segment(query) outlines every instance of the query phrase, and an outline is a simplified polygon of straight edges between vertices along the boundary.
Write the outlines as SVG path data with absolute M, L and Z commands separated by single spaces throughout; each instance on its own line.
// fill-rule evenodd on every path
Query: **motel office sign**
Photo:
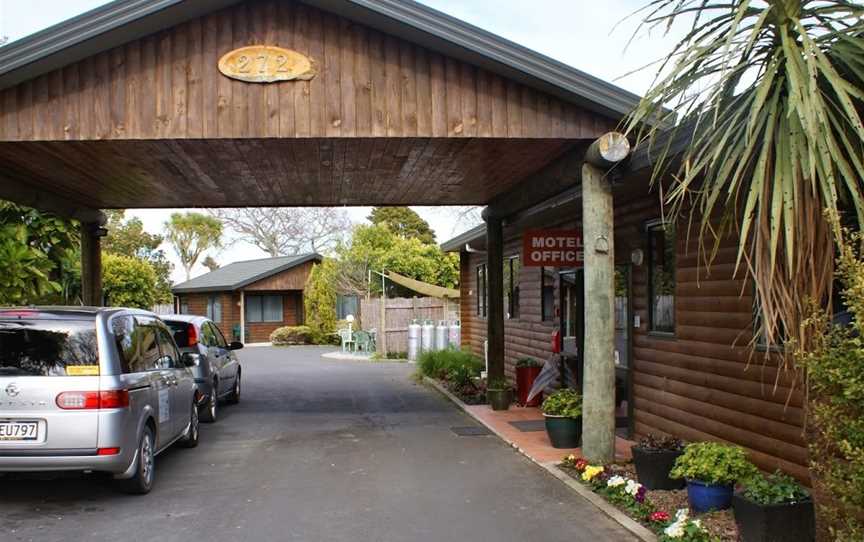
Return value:
M 523 265 L 530 267 L 548 266 L 553 267 L 584 267 L 584 247 L 581 231 L 566 229 L 535 229 L 533 230 L 526 230 L 523 236 Z

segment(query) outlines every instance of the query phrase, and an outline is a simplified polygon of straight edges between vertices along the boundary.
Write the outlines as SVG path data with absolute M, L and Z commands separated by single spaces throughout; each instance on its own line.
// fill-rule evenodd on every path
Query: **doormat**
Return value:
M 507 422 L 521 432 L 534 432 L 545 431 L 545 420 L 524 420 L 522 421 L 513 421 Z
M 480 426 L 455 426 L 450 428 L 452 432 L 459 436 L 484 436 L 492 434 L 487 428 Z

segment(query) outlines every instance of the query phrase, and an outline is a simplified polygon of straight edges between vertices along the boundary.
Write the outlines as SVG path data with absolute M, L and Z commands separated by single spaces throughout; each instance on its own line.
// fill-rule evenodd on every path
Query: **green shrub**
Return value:
M 313 331 L 313 341 L 317 344 L 325 344 L 326 336 L 336 331 L 336 305 L 337 295 L 336 291 L 337 275 L 336 263 L 331 258 L 326 258 L 320 263 L 313 266 L 307 279 L 303 297 L 306 323 Z
M 814 340 L 813 348 L 808 352 L 795 352 L 796 362 L 807 370 L 808 394 L 808 427 L 811 470 L 814 486 L 824 490 L 818 492 L 817 512 L 822 518 L 836 540 L 864 540 L 864 259 L 860 251 L 864 235 L 860 232 L 852 234 L 845 232 L 845 244 L 840 249 L 836 275 L 842 287 L 841 296 L 853 318 L 850 325 L 843 327 L 832 323 L 829 316 L 817 307 L 811 309 L 812 316 L 804 322 Z
M 509 383 L 506 378 L 499 378 L 490 379 L 487 385 L 486 389 L 490 391 L 504 391 L 509 390 L 513 387 Z
M 424 376 L 440 380 L 444 380 L 459 384 L 465 383 L 478 376 L 483 369 L 483 361 L 469 352 L 457 350 L 444 350 L 440 351 L 425 352 L 418 358 L 418 370 Z
M 303 345 L 312 343 L 312 331 L 310 327 L 306 326 L 286 326 L 275 329 L 270 336 L 270 340 L 274 346 L 293 345 Z
M 791 477 L 779 471 L 769 476 L 755 476 L 747 482 L 743 494 L 746 499 L 764 506 L 798 502 L 809 498 L 809 493 Z
M 743 448 L 714 442 L 698 442 L 689 444 L 684 448 L 684 454 L 677 458 L 674 467 L 670 473 L 670 477 L 697 480 L 705 483 L 725 485 L 741 482 L 747 482 L 759 473 L 758 469 L 749 461 Z
M 543 413 L 552 416 L 562 416 L 570 418 L 577 418 L 581 417 L 582 411 L 582 397 L 576 390 L 569 388 L 564 388 L 555 391 L 544 399 L 541 409 Z
M 528 357 L 525 357 L 518 359 L 515 366 L 518 368 L 535 367 L 541 367 L 544 365 L 540 361 L 533 358 Z

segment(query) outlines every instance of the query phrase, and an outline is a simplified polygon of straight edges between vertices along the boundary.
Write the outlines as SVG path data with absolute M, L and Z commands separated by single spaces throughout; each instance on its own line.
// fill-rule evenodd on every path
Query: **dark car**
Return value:
M 234 351 L 243 348 L 243 344 L 239 342 L 227 342 L 219 327 L 212 321 L 204 317 L 191 315 L 174 314 L 160 316 L 171 330 L 175 341 L 182 352 L 194 355 L 195 363 L 191 369 L 200 392 L 210 399 L 201 407 L 200 416 L 202 421 L 212 423 L 216 421 L 219 401 L 224 401 L 234 404 L 240 401 L 242 368 Z

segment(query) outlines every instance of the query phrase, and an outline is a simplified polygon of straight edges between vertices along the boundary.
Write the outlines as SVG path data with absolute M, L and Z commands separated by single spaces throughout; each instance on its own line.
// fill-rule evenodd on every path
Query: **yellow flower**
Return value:
M 567 461 L 575 462 L 576 458 L 577 457 L 573 454 L 569 454 L 566 459 L 569 460 Z
M 602 472 L 603 472 L 604 468 L 603 466 L 594 466 L 588 465 L 582 475 L 582 480 L 589 481 Z

